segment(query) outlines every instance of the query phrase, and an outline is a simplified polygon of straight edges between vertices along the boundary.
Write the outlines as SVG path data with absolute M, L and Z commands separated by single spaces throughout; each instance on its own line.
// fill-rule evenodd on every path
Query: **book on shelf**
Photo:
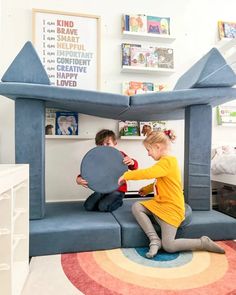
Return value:
M 149 16 L 148 16 L 147 17 L 147 32 L 149 33 L 156 34 L 169 35 L 170 33 L 170 18 L 168 17 Z
M 123 82 L 122 85 L 122 94 L 125 95 L 131 96 L 133 95 L 146 93 L 153 92 L 164 91 L 168 89 L 167 85 L 165 84 L 156 83 L 139 81 L 130 81 L 128 82 Z
M 222 21 L 218 21 L 218 27 L 219 35 L 220 39 L 225 38 L 236 38 L 236 22 L 230 22 Z
M 217 121 L 218 125 L 230 124 L 231 125 L 236 125 L 236 106 L 234 105 L 219 105 L 221 106 L 217 106 Z
M 69 135 L 67 136 L 74 135 L 78 135 L 78 113 L 76 112 L 63 112 L 60 111 L 56 112 L 56 135 Z
M 147 53 L 146 54 L 146 63 L 147 67 L 156 68 L 158 68 L 158 52 L 157 47 L 149 47 L 149 49 Z
M 122 17 L 122 31 L 126 31 L 140 33 L 160 34 L 161 35 L 170 35 L 170 17 L 148 16 L 150 15 L 140 14 L 123 14 Z
M 160 121 L 152 121 L 153 132 L 154 131 L 158 131 L 162 130 L 162 131 L 166 129 L 166 121 L 162 121 L 158 120 Z
M 146 67 L 146 56 L 149 50 L 143 47 L 131 46 L 130 50 L 131 58 L 131 66 L 144 67 Z
M 131 14 L 133 15 L 129 15 L 129 31 L 132 32 L 147 32 L 147 16 L 143 14 Z
M 57 110 L 53 109 L 46 108 L 45 117 L 45 135 L 55 135 L 55 133 L 56 127 L 55 129 L 56 121 L 56 111 Z
M 154 83 L 154 89 L 153 87 L 154 92 L 165 91 L 169 91 L 170 90 L 168 85 L 166 84 Z
M 140 135 L 143 136 L 148 136 L 152 131 L 156 131 L 165 130 L 166 124 L 166 122 L 164 121 L 141 121 L 139 122 L 140 126 Z
M 137 121 L 121 121 L 120 119 L 119 124 L 119 135 L 122 136 L 139 136 L 139 125 Z
M 173 49 L 169 48 L 157 48 L 158 60 L 158 67 L 161 68 L 166 68 L 173 69 L 174 67 L 174 62 Z
M 129 18 L 130 16 L 126 14 L 123 14 L 122 19 L 122 31 L 129 31 L 130 30 L 129 25 Z
M 172 48 L 154 47 L 144 47 L 140 44 L 121 43 L 122 53 L 122 66 L 129 66 L 143 68 L 166 68 L 173 69 L 174 67 L 174 53 Z
M 121 44 L 122 52 L 122 66 L 130 66 L 131 64 L 131 48 L 133 48 L 137 47 L 141 48 L 141 44 L 133 44 L 127 43 L 123 43 Z
M 153 130 L 152 122 L 150 121 L 141 121 L 139 122 L 140 128 L 140 135 L 143 136 L 148 136 Z

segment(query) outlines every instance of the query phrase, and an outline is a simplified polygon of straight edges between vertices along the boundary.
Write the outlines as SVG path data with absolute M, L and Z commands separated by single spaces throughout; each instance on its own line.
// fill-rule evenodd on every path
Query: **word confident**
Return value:
M 79 65 L 77 64 L 82 65 L 90 65 L 91 60 L 89 59 L 79 59 L 63 58 L 59 58 L 58 56 L 57 61 L 57 63 L 64 64 L 74 64 Z

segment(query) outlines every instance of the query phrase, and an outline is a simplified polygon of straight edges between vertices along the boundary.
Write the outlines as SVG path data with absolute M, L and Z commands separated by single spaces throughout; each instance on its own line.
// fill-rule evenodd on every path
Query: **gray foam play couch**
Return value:
M 73 251 L 80 251 L 112 248 L 117 247 L 133 247 L 147 245 L 147 240 L 133 218 L 130 211 L 130 201 L 125 202 L 124 206 L 113 213 L 93 213 L 84 211 L 81 202 L 45 204 L 45 107 L 52 107 L 92 115 L 120 120 L 166 120 L 185 119 L 184 189 L 185 201 L 193 209 L 192 222 L 178 233 L 180 236 L 195 237 L 206 234 L 215 239 L 229 239 L 236 238 L 236 224 L 235 219 L 218 212 L 211 210 L 211 192 L 210 163 L 212 124 L 212 107 L 236 98 L 236 89 L 232 87 L 236 82 L 236 75 L 217 49 L 213 48 L 180 77 L 173 91 L 151 93 L 132 96 L 127 96 L 102 92 L 51 86 L 46 72 L 36 52 L 31 43 L 27 42 L 11 64 L 3 76 L 0 85 L 0 94 L 5 96 L 15 101 L 15 145 L 16 163 L 30 163 L 30 249 L 31 255 L 39 255 Z

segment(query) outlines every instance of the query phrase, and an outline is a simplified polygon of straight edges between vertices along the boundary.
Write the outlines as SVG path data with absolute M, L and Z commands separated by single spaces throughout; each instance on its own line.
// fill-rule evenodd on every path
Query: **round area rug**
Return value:
M 154 259 L 150 259 L 144 258 L 148 248 L 135 248 L 88 252 L 69 254 L 62 254 L 61 259 L 62 267 L 66 276 L 73 285 L 84 294 L 89 295 L 116 295 L 121 294 L 128 295 L 172 295 L 176 294 L 187 295 L 201 295 L 212 294 L 217 295 L 236 294 L 236 241 L 225 241 L 217 243 L 225 249 L 226 254 L 218 254 L 201 251 L 176 253 L 172 254 L 160 251 Z

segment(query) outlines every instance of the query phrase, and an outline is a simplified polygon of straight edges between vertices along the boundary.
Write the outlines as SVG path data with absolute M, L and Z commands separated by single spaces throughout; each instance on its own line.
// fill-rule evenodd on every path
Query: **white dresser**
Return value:
M 28 273 L 29 261 L 29 165 L 25 164 L 12 164 L 8 165 L 2 164 L 0 166 L 0 294 L 5 295 L 19 295 L 21 292 Z

